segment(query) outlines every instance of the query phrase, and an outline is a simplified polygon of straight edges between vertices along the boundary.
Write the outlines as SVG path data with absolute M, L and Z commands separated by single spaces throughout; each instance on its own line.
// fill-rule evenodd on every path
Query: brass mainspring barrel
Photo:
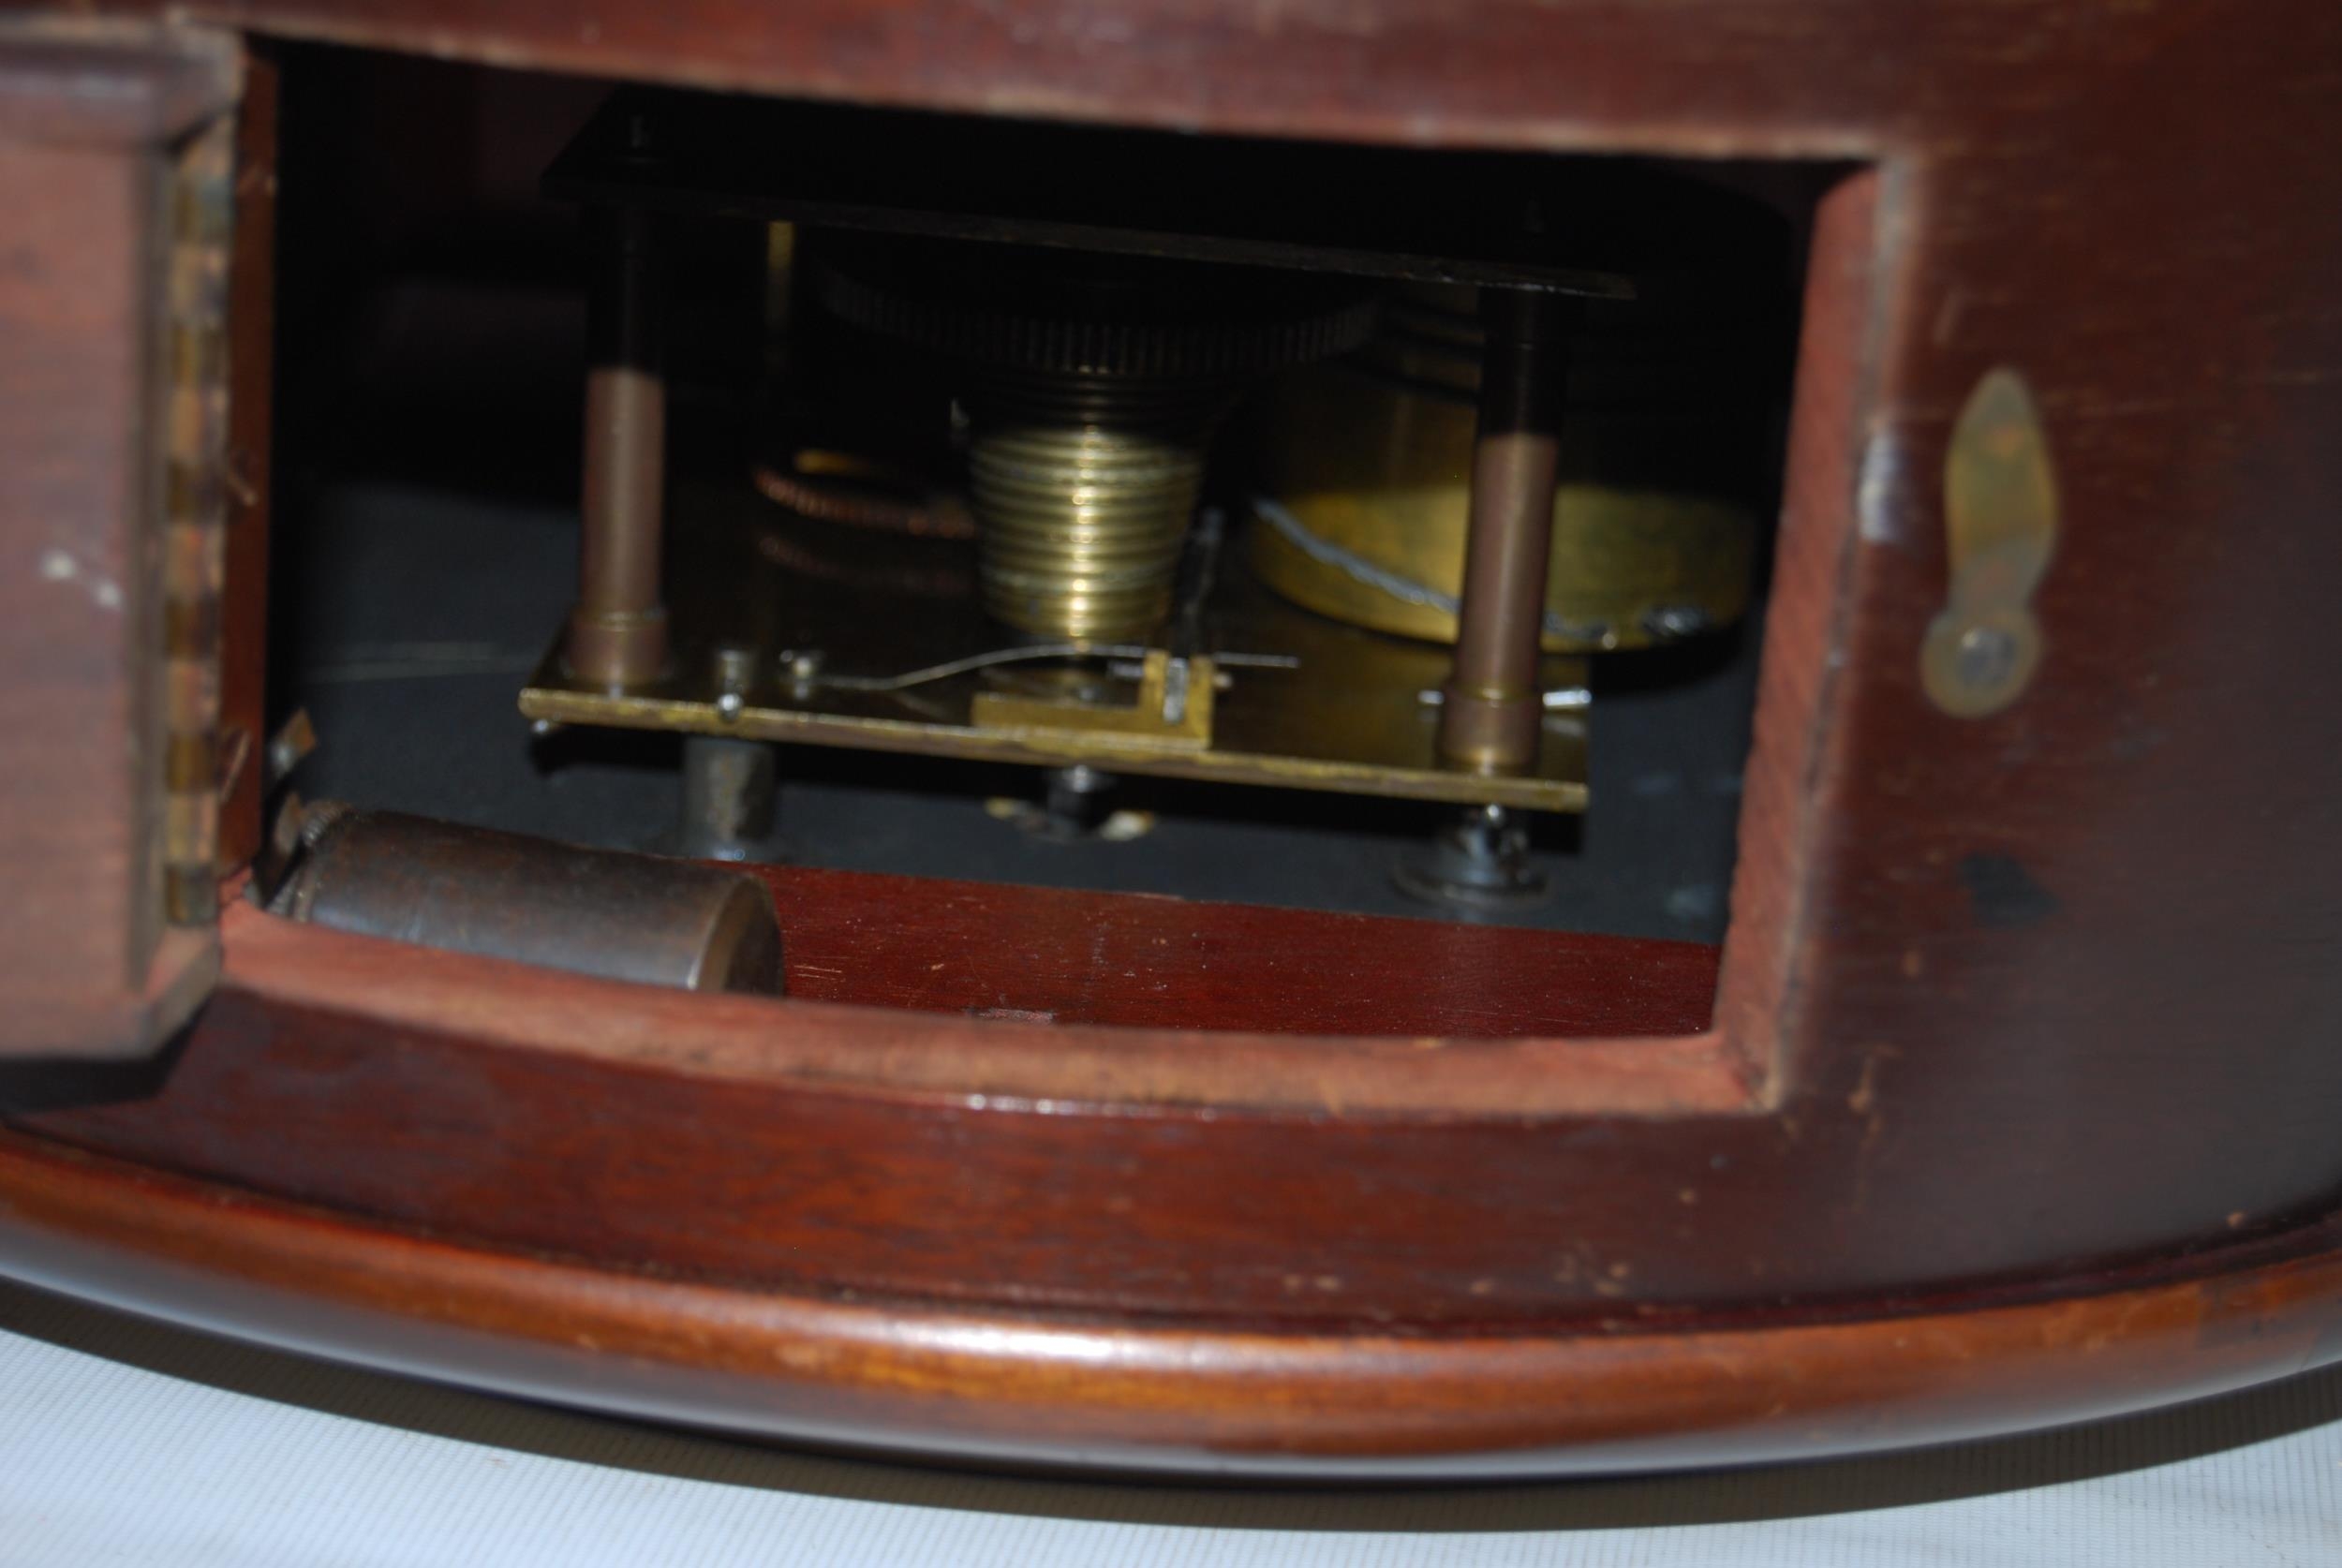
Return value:
M 822 303 L 840 322 L 924 350 L 953 369 L 967 415 L 970 507 L 977 523 L 980 595 L 986 612 L 1009 629 L 1052 640 L 1132 642 L 1148 637 L 1169 606 L 1214 423 L 1249 381 L 1278 368 L 1349 350 L 1372 334 L 1376 300 L 1358 285 L 1212 262 L 991 244 L 831 233 L 817 242 L 813 275 Z
M 1210 427 L 1227 394 L 1223 382 L 1141 382 L 1103 377 L 997 376 L 987 377 L 973 401 L 969 455 L 971 506 L 980 524 L 979 577 L 985 608 L 1003 623 L 1038 636 L 1113 642 L 1144 636 L 1167 611 L 1182 546 L 1198 501 Z

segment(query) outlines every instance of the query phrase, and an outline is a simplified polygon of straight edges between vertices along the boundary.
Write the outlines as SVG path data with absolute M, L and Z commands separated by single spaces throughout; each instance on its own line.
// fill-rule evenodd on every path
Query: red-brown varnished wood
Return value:
M 1224 922 L 1241 922 L 1260 944 L 1251 972 L 1267 974 L 1282 951 L 1326 954 L 1354 934 L 1354 916 L 1117 895 L 1066 895 L 1071 909 L 1097 908 L 1101 922 L 1004 933 L 967 914 L 1058 898 L 1043 890 L 982 888 L 943 880 L 777 869 L 764 873 L 792 898 L 780 910 L 785 941 L 810 949 L 788 959 L 807 985 L 790 1000 L 674 992 L 385 942 L 277 920 L 240 903 L 225 912 L 229 993 L 264 1013 L 301 1011 L 463 1042 L 749 1079 L 1019 1102 L 1210 1107 L 1266 1113 L 1530 1116 L 1565 1111 L 1641 1115 L 1749 1109 L 1753 1087 L 1714 1036 L 1634 1032 L 1700 1006 L 1687 982 L 1704 968 L 1707 950 L 1675 944 L 1460 927 L 1441 937 L 1447 954 L 1538 952 L 1563 968 L 1562 984 L 1543 989 L 1514 985 L 1494 1004 L 1520 1019 L 1604 1018 L 1625 1032 L 1554 1038 L 1315 1032 L 1328 1014 L 1357 1019 L 1341 962 L 1252 996 L 1228 995 L 1202 1016 L 1175 1029 L 1150 1026 L 1165 1009 L 1155 985 L 1208 963 Z M 1392 1022 L 1450 1023 L 1470 995 L 1415 967 L 1416 997 L 1400 998 L 1406 976 L 1386 983 Z M 907 1006 L 957 968 L 1015 1004 L 937 1013 Z M 1421 923 L 1371 922 L 1385 956 Z M 864 946 L 856 935 L 884 919 L 920 929 Z M 1102 930 L 1123 964 L 1093 969 Z M 1150 950 L 1162 935 L 1166 956 L 1140 967 L 1136 936 Z M 1639 989 L 1649 1013 L 1619 1003 Z
M 2342 490 L 2342 167 L 2325 154 L 2341 126 L 2342 12 L 2317 0 L 2259 4 L 1816 0 L 1486 0 L 1467 6 L 1382 0 L 1277 11 L 1184 0 L 1114 6 L 1036 0 L 992 11 L 919 0 L 670 6 L 212 0 L 188 14 L 287 34 L 672 81 L 1132 123 L 1431 144 L 1875 160 L 1880 175 L 1865 264 L 1821 246 L 1815 278 L 1865 290 L 1865 305 L 1819 299 L 1817 315 L 1851 320 L 1801 365 L 1792 510 L 1768 637 L 1767 705 L 1750 778 L 1787 781 L 1797 833 L 1775 855 L 1788 885 L 1735 890 L 1778 925 L 1727 942 L 1726 1043 L 1771 1086 L 1763 1147 L 1717 1154 L 1797 1172 L 1819 1256 L 1897 1258 L 1923 1233 L 1940 1270 L 2173 1241 L 2331 1201 L 2342 1179 L 2330 1117 L 2342 1066 L 2327 1043 L 2341 1026 L 2342 673 L 2320 607 L 2342 565 L 2331 498 Z M 2061 482 L 2066 528 L 2038 601 L 2048 656 L 2023 701 L 1982 722 L 1943 717 L 1919 689 L 1917 647 L 1946 590 L 1939 477 L 1951 417 L 1980 376 L 2001 364 L 2023 372 L 2041 402 Z M 1644 1159 L 1689 1176 L 1688 1146 Z
M 229 980 L 160 1080 L 113 1102 L 21 1113 L 17 1124 L 90 1148 L 262 1192 L 509 1248 L 804 1289 L 1234 1320 L 1400 1324 L 1536 1322 L 1786 1298 L 1845 1302 L 1888 1290 L 2039 1275 L 2077 1255 L 2113 1259 L 2191 1238 L 2110 1237 L 2104 1203 L 1983 1233 L 1966 1212 L 1984 1178 L 1868 1191 L 1860 1164 L 1842 1174 L 1809 1156 L 1703 1040 L 1451 1042 L 1047 1027 L 809 1002 L 688 996 L 412 948 L 278 922 L 239 906 L 228 917 Z M 1882 1206 L 1903 1221 L 1890 1236 L 1843 1246 Z M 2136 1212 L 2149 1226 L 2171 1209 L 2170 1195 L 2151 1191 Z M 2265 1215 L 2194 1233 L 2266 1229 Z M 2040 1105 L 2030 1127 L 2056 1128 L 2059 1107 Z
M 211 932 L 166 926 L 162 890 L 162 576 L 156 537 L 164 456 L 156 378 L 162 285 L 164 146 L 233 101 L 233 54 L 217 38 L 185 46 L 101 26 L 59 27 L 0 17 L 0 211 L 12 214 L 0 258 L 0 865 L 34 894 L 0 909 L 0 1057 L 142 1055 L 186 1017 L 217 970 Z
M 381 1229 L 0 1134 L 0 1242 L 16 1274 L 107 1302 L 292 1348 L 519 1394 L 717 1428 L 923 1451 L 984 1461 L 1035 1461 L 1256 1474 L 1506 1475 L 1780 1460 L 1992 1434 L 2216 1393 L 2342 1358 L 2342 1240 L 2331 1224 L 2127 1272 L 2061 1279 L 2057 1292 L 1906 1300 L 1856 1320 L 1778 1309 L 1638 1324 L 1628 1315 L 1556 1330 L 1424 1337 L 1359 1327 L 1333 1335 L 938 1309 L 911 1303 L 768 1293 L 495 1251 Z
M 1809 857 L 1827 826 L 1828 803 L 1816 788 L 1842 729 L 1824 721 L 1825 699 L 1838 688 L 1848 605 L 1842 584 L 1853 554 L 1854 498 L 1848 488 L 1861 445 L 1860 411 L 1880 310 L 1880 174 L 1865 169 L 1842 179 L 1821 200 L 1814 218 L 1783 506 L 1756 702 L 1755 746 L 1744 772 L 1725 972 L 1714 1020 L 1723 1041 L 1774 1097 L 1786 1092 L 1789 1010 L 1808 958 Z
M 1615 1039 L 1701 1033 L 1712 1015 L 1717 954 L 1711 946 L 1127 895 L 783 867 L 760 868 L 783 916 L 789 996 L 805 999 L 1055 1024 L 1372 1037 Z
M 227 911 L 230 978 L 161 1077 L 111 1102 L 18 1113 L 21 1123 L 62 1140 L 259 1191 L 534 1250 L 820 1289 L 1149 1310 L 1366 1321 L 1513 1317 L 1647 1292 L 1654 1299 L 1735 1298 L 1747 1289 L 1734 1263 L 1695 1257 L 1639 1279 L 1719 1185 L 1704 1171 L 1651 1228 L 1622 1206 L 1614 1228 L 1564 1230 L 1585 1203 L 1534 1117 L 1536 1106 L 1605 1104 L 1613 1116 L 1744 1110 L 1750 1089 L 1708 1037 L 1484 1041 L 1045 1027 L 887 1009 L 668 992 L 389 943 L 283 922 L 240 905 Z M 864 906 L 915 920 L 956 897 L 956 884 L 904 881 Z M 1304 949 L 1340 916 L 1250 910 L 1265 939 Z M 926 949 L 948 965 L 997 952 L 998 936 L 936 920 Z M 1223 907 L 1147 900 L 1159 930 L 1184 910 L 1202 930 L 1226 918 Z M 1079 932 L 1036 968 L 1077 966 L 1090 944 Z M 1597 1170 L 1616 1134 L 1571 1140 Z M 838 897 L 882 880 L 842 878 Z
M 261 842 L 267 739 L 267 620 L 269 533 L 271 524 L 276 204 L 278 173 L 280 70 L 274 51 L 263 46 L 246 51 L 237 131 L 234 223 L 230 256 L 230 418 L 224 476 L 228 505 L 221 616 L 220 688 L 222 784 L 217 849 L 224 871 L 247 865 Z
M 2322 0 L 1346 0 L 1269 9 L 1209 0 L 594 4 L 584 0 L 197 0 L 189 14 L 275 31 L 521 65 L 918 106 L 1416 144 L 1864 161 L 1821 214 L 1720 1030 L 1681 1038 L 1368 1044 L 718 1001 L 667 1013 L 579 982 L 564 994 L 446 957 L 304 950 L 252 926 L 227 935 L 236 974 L 155 1095 L 37 1117 L 46 1132 L 257 1196 L 41 1160 L 5 1176 L 8 1268 L 356 1356 L 518 1384 L 521 1357 L 568 1398 L 749 1426 L 976 1451 L 1112 1455 L 1447 1453 L 1479 1471 L 1750 1457 L 1785 1429 L 1889 1442 L 2084 1413 L 2302 1365 L 2333 1350 L 2332 1220 L 2342 1176 L 2342 674 L 2328 606 L 2341 573 L 2342 10 Z M 1920 689 L 1920 640 L 1946 595 L 1941 474 L 1951 421 L 1979 377 L 2006 365 L 2035 390 L 2059 474 L 2064 531 L 2036 603 L 2048 652 L 2023 700 L 1982 721 L 1944 717 Z M 2108 1273 L 2194 1252 L 2201 1278 L 2123 1288 Z M 819 1304 L 827 1326 L 801 1334 L 758 1318 Z M 267 1221 L 268 1199 L 342 1211 Z M 1981 1307 L 1985 1287 L 2064 1301 Z M 543 1345 L 607 1347 L 591 1369 Z M 1933 1292 L 1971 1309 L 1908 1316 Z M 279 1309 L 304 1287 L 324 1316 Z

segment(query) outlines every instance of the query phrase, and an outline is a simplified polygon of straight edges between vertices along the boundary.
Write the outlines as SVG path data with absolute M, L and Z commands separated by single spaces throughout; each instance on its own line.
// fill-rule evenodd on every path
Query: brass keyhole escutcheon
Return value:
M 1927 629 L 1920 658 L 1924 688 L 1938 709 L 1958 717 L 1982 717 L 2000 712 L 2015 701 L 2030 683 L 2042 656 L 2042 630 L 2030 604 L 2053 555 L 2058 525 L 2058 492 L 2038 405 L 2020 373 L 2000 367 L 1984 376 L 1966 402 L 1952 433 L 1946 460 L 1945 508 L 1949 579 L 1949 599 Z

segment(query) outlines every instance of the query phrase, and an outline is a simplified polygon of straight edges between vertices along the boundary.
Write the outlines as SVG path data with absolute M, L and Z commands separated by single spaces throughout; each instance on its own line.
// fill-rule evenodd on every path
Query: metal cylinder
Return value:
M 932 353 L 957 377 L 969 421 L 970 503 L 977 524 L 980 585 L 985 608 L 1004 625 L 1051 640 L 1134 641 L 1149 637 L 1169 604 L 1216 418 L 1253 377 L 1354 348 L 1371 334 L 1372 296 L 1353 284 L 1232 266 L 1066 250 L 831 234 L 819 243 L 813 274 L 822 303 L 840 322 Z
M 693 859 L 736 861 L 775 859 L 772 841 L 777 809 L 777 763 L 774 745 L 765 741 L 689 733 L 683 737 L 679 821 L 674 845 L 678 853 Z
M 270 905 L 277 913 L 338 930 L 620 980 L 689 990 L 778 994 L 782 986 L 781 939 L 773 901 L 763 883 L 743 872 L 653 856 L 588 849 L 408 815 L 321 803 L 311 807 L 303 834 L 306 851 Z
M 651 214 L 640 208 L 598 209 L 588 216 L 597 266 L 589 303 L 590 362 L 586 385 L 579 597 L 569 626 L 564 656 L 573 675 L 615 690 L 648 684 L 664 673 L 667 657 L 667 624 L 660 582 L 664 485 L 664 381 L 660 364 L 659 309 Z
M 1563 303 L 1554 296 L 1523 290 L 1490 290 L 1483 299 L 1487 336 L 1455 663 L 1444 689 L 1438 733 L 1438 752 L 1450 763 L 1486 772 L 1520 772 L 1535 762 L 1542 717 L 1539 674 L 1543 616 L 1558 467 L 1563 381 L 1561 357 Z
M 1524 910 L 1543 901 L 1550 889 L 1550 880 L 1530 861 L 1528 832 L 1505 806 L 1488 805 L 1464 807 L 1437 832 L 1428 846 L 1401 859 L 1391 869 L 1396 887 L 1412 897 L 1466 913 Z
M 1006 625 L 1053 639 L 1121 640 L 1144 637 L 1167 611 L 1182 546 L 1198 501 L 1211 417 L 1228 395 L 1222 387 L 1138 386 L 1073 379 L 1047 390 L 993 382 L 984 386 L 975 402 L 969 456 L 971 506 L 979 522 L 979 580 L 985 608 Z

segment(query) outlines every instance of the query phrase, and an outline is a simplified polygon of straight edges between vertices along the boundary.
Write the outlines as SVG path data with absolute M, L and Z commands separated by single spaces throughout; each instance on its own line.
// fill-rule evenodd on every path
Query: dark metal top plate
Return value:
M 542 187 L 553 198 L 815 226 L 1175 258 L 1390 278 L 1545 289 L 1621 301 L 1645 295 L 1662 274 L 1743 249 L 1764 216 L 1727 193 L 1636 161 L 1353 147 L 932 115 L 629 89 L 614 96 L 549 168 Z

